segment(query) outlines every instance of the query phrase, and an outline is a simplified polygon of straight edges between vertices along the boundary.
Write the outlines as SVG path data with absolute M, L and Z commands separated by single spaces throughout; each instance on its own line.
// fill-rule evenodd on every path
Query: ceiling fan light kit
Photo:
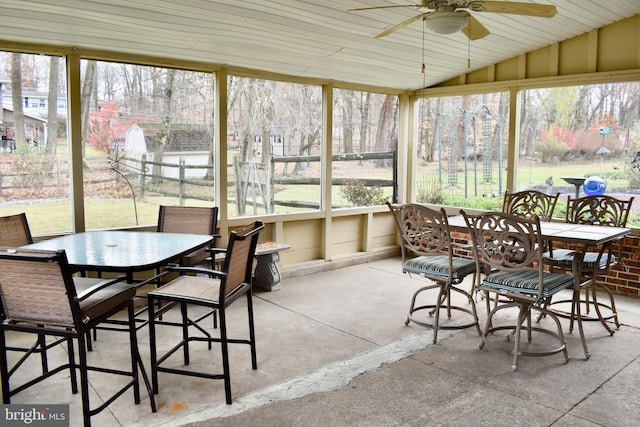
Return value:
M 373 36 L 379 38 L 387 36 L 419 20 L 423 20 L 429 30 L 438 34 L 452 34 L 460 31 L 470 40 L 482 39 L 490 34 L 489 30 L 477 19 L 473 15 L 477 13 L 498 13 L 547 18 L 553 17 L 557 12 L 555 5 L 546 4 L 504 1 L 480 0 L 421 0 L 419 4 L 413 4 L 378 6 L 352 9 L 349 11 L 363 11 L 376 9 L 399 8 L 416 8 L 420 10 L 428 10 L 396 24 Z
M 464 28 L 467 23 L 467 15 L 463 12 L 442 12 L 440 13 L 431 15 L 425 18 L 427 28 L 437 34 L 452 34 L 457 32 Z

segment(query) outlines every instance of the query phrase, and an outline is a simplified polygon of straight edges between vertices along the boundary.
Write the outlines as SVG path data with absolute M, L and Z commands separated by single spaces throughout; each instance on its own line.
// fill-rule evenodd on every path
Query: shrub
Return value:
M 423 176 L 417 183 L 417 191 L 416 198 L 417 202 L 424 203 L 439 204 L 443 204 L 444 199 L 441 188 L 437 181 L 436 177 L 428 178 L 430 177 Z
M 352 206 L 368 206 L 384 204 L 385 200 L 384 195 L 384 191 L 381 187 L 375 186 L 368 186 L 361 180 L 353 179 L 340 188 L 341 195 L 350 202 Z

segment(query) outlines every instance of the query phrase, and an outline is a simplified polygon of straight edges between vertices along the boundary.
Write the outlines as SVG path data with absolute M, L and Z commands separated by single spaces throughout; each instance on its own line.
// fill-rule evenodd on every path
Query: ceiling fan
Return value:
M 483 38 L 490 34 L 489 30 L 485 27 L 469 12 L 484 12 L 521 15 L 548 18 L 553 17 L 557 12 L 556 7 L 552 5 L 520 2 L 479 0 L 421 0 L 420 4 L 412 4 L 380 6 L 351 9 L 348 11 L 358 11 L 378 9 L 408 7 L 422 9 L 429 9 L 429 11 L 419 14 L 389 28 L 374 36 L 376 38 L 384 37 L 405 27 L 418 20 L 424 20 L 427 28 L 438 34 L 451 34 L 461 30 L 471 41 Z

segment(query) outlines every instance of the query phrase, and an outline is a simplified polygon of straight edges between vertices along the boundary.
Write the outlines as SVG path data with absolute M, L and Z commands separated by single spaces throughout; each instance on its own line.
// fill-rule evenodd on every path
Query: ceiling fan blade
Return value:
M 484 5 L 478 8 L 482 10 L 471 9 L 477 11 L 491 12 L 495 13 L 512 14 L 550 18 L 557 14 L 556 6 L 552 5 L 529 3 L 502 1 L 483 1 L 481 2 L 477 2 Z
M 490 34 L 489 30 L 482 24 L 472 15 L 469 14 L 467 23 L 465 27 L 463 27 L 461 31 L 471 40 L 476 40 L 484 38 Z
M 408 7 L 413 8 L 428 7 L 422 4 L 406 4 L 404 5 L 395 5 L 381 6 L 369 7 L 361 8 L 347 9 L 347 11 L 354 11 L 373 10 L 377 9 L 398 8 L 404 8 Z
M 426 12 L 428 13 L 419 14 L 400 23 L 393 26 L 374 36 L 374 38 L 379 38 L 384 37 L 407 26 L 416 21 L 424 18 L 434 12 Z

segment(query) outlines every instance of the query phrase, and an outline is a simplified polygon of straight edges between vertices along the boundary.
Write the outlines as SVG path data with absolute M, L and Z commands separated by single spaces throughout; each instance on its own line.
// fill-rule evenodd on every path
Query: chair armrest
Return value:
M 226 253 L 227 249 L 225 248 L 211 247 L 213 248 L 207 248 L 206 251 L 210 253 Z
M 75 300 L 80 302 L 88 298 L 97 292 L 116 283 L 123 281 L 127 277 L 123 275 L 112 279 L 108 279 L 100 281 L 76 295 Z
M 226 276 L 226 273 L 217 270 L 209 269 L 198 267 L 175 267 L 171 266 L 166 269 L 166 271 L 177 272 L 181 274 L 190 273 L 196 273 L 205 274 L 211 277 L 216 277 L 220 278 Z

